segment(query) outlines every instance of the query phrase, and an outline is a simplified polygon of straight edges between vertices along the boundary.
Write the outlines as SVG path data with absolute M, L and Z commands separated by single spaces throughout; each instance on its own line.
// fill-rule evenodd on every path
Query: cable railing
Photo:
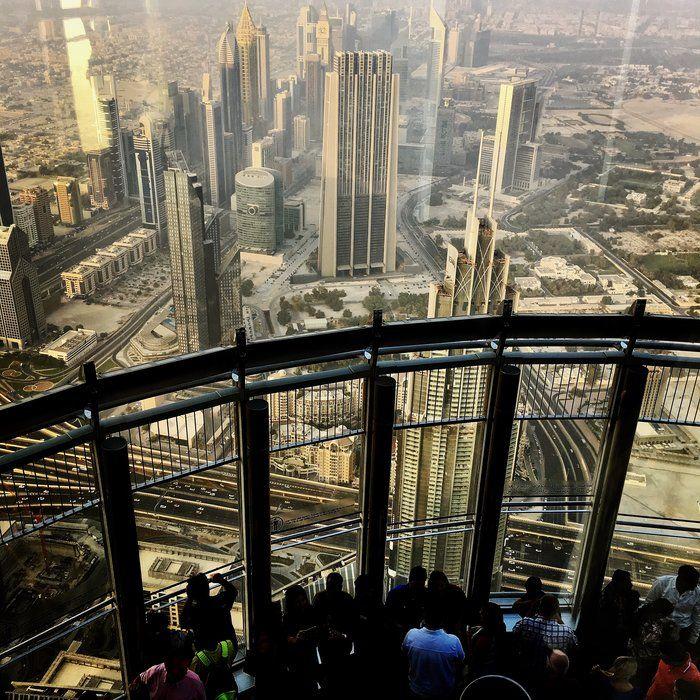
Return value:
M 629 315 L 571 316 L 513 315 L 441 319 L 384 325 L 377 316 L 373 326 L 247 343 L 242 333 L 235 348 L 218 349 L 97 376 L 86 368 L 84 381 L 0 409 L 0 436 L 5 447 L 0 455 L 0 543 L 9 546 L 29 534 L 103 506 L 98 464 L 101 443 L 107 436 L 123 436 L 127 444 L 131 491 L 137 501 L 134 515 L 140 525 L 162 522 L 162 537 L 174 536 L 180 525 L 202 540 L 206 515 L 216 502 L 222 530 L 231 534 L 224 554 L 231 561 L 206 570 L 249 585 L 245 530 L 252 527 L 244 472 L 250 448 L 246 435 L 246 407 L 256 399 L 266 399 L 268 410 L 266 450 L 273 456 L 295 455 L 295 450 L 352 437 L 358 441 L 354 472 L 336 486 L 341 498 L 316 470 L 313 477 L 290 477 L 269 467 L 269 494 L 277 504 L 270 511 L 269 555 L 319 550 L 335 538 L 340 542 L 324 556 L 294 563 L 293 580 L 311 583 L 328 569 L 352 565 L 352 572 L 365 571 L 367 546 L 380 547 L 385 569 L 395 566 L 384 547 L 440 537 L 455 547 L 456 537 L 467 541 L 466 562 L 488 517 L 501 521 L 496 547 L 514 552 L 513 541 L 526 553 L 529 540 L 555 532 L 573 547 L 589 537 L 587 520 L 600 494 L 610 424 L 617 419 L 623 375 L 631 365 L 647 369 L 639 420 L 673 426 L 696 426 L 700 418 L 700 353 L 700 320 L 644 315 L 638 311 Z M 470 428 L 473 493 L 454 514 L 401 518 L 397 504 L 401 482 L 387 469 L 389 522 L 381 544 L 363 539 L 372 517 L 367 500 L 371 447 L 374 435 L 372 397 L 380 377 L 394 380 L 393 420 L 394 470 L 408 431 L 419 441 L 423 431 L 442 426 L 451 430 Z M 524 432 L 530 423 L 544 426 L 531 442 L 530 453 L 524 457 L 515 436 L 510 472 L 505 475 L 497 513 L 489 511 L 478 495 L 485 489 L 490 431 L 495 420 L 494 388 L 505 365 L 519 370 L 512 430 Z M 652 520 L 620 515 L 614 537 L 615 557 L 623 531 L 631 537 L 698 537 L 698 527 L 689 521 Z M 531 570 L 549 566 L 558 590 L 577 595 L 580 560 L 562 568 L 532 557 Z M 145 601 L 148 609 L 172 607 L 184 598 L 184 581 L 150 589 Z M 494 550 L 509 586 L 515 586 L 526 573 L 521 557 Z M 554 454 L 561 474 L 537 473 L 527 466 L 543 456 L 536 450 Z M 570 428 L 566 449 L 543 444 L 574 424 L 587 427 Z M 66 428 L 28 443 L 27 437 L 60 424 Z M 291 584 L 267 583 L 277 597 Z M 305 500 L 322 506 L 306 513 L 298 504 Z M 474 561 L 465 564 L 464 587 L 471 589 L 469 570 Z M 420 551 L 439 551 L 427 543 Z

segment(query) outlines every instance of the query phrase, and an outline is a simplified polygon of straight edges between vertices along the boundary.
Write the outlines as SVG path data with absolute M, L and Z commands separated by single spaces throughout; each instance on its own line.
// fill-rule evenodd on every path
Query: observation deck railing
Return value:
M 207 488 L 216 503 L 228 499 L 221 525 L 236 542 L 223 564 L 218 551 L 209 570 L 241 583 L 248 650 L 256 648 L 255 629 L 265 617 L 264 607 L 293 582 L 270 579 L 271 558 L 299 546 L 314 547 L 334 538 L 342 543 L 319 569 L 306 570 L 299 578 L 311 583 L 330 566 L 369 574 L 381 589 L 394 570 L 400 544 L 465 537 L 460 576 L 468 594 L 484 600 L 493 592 L 495 576 L 509 579 L 505 589 L 525 579 L 503 539 L 513 528 L 528 548 L 528 538 L 553 536 L 554 548 L 575 544 L 576 552 L 557 586 L 571 597 L 574 614 L 581 621 L 594 609 L 611 551 L 625 550 L 621 540 L 641 531 L 653 547 L 660 535 L 697 539 L 700 521 L 618 513 L 638 421 L 669 426 L 700 426 L 700 318 L 645 315 L 643 299 L 625 315 L 522 315 L 478 316 L 384 324 L 378 312 L 371 326 L 248 343 L 240 330 L 236 345 L 99 375 L 88 362 L 81 382 L 0 408 L 0 542 L 6 549 L 29 535 L 78 515 L 100 510 L 111 588 L 105 595 L 39 630 L 19 630 L 0 650 L 3 667 L 106 616 L 115 614 L 125 679 L 138 668 L 140 621 L 144 609 L 168 609 L 184 598 L 184 581 L 173 582 L 143 596 L 136 521 L 159 518 L 159 507 L 141 504 L 152 492 L 174 494 L 187 511 L 180 521 L 199 528 L 196 488 Z M 475 435 L 469 493 L 460 510 L 434 517 L 404 518 L 389 503 L 399 498 L 390 475 L 397 434 L 439 426 L 472 427 Z M 284 518 L 270 511 L 270 493 L 283 504 L 285 489 L 308 484 L 276 458 L 284 451 L 354 437 L 363 449 L 357 489 L 336 487 L 342 497 L 318 497 L 329 505 L 315 518 Z M 570 431 L 568 455 L 555 446 L 562 475 L 525 478 L 513 472 L 515 434 L 528 420 L 541 426 L 536 445 L 554 444 L 562 430 Z M 529 573 L 552 568 L 542 555 Z M 209 471 L 214 475 L 206 487 L 193 485 Z M 165 533 L 177 516 L 162 514 Z M 677 557 L 687 556 L 679 543 Z

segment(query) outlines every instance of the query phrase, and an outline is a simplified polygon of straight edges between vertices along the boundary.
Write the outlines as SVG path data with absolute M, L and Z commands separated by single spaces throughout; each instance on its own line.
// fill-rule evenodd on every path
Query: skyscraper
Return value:
M 297 22 L 296 56 L 297 60 L 297 73 L 302 79 L 305 75 L 305 57 L 309 54 L 316 52 L 316 23 L 318 19 L 318 14 L 315 8 L 311 5 L 301 6 Z
M 482 29 L 480 15 L 475 21 L 470 34 L 464 45 L 464 56 L 462 65 L 466 67 L 482 67 L 488 63 L 491 37 L 491 30 L 486 29 Z
M 530 190 L 534 186 L 539 175 L 539 144 L 535 143 L 541 110 L 541 100 L 537 92 L 537 81 L 530 79 L 524 79 L 501 84 L 496 125 L 494 135 L 483 137 L 480 153 L 480 172 L 481 184 L 489 186 L 495 194 Z
M 28 242 L 28 246 L 30 250 L 34 248 L 38 245 L 39 239 L 37 223 L 34 208 L 31 204 L 25 203 L 21 203 L 18 199 L 12 203 L 12 211 L 15 224 L 18 227 L 26 234 Z
M 248 168 L 236 175 L 236 215 L 238 243 L 241 249 L 273 253 L 282 242 L 284 237 L 284 217 L 281 173 L 269 168 Z
M 38 235 L 39 244 L 44 244 L 53 240 L 54 236 L 53 218 L 50 205 L 51 197 L 48 191 L 41 187 L 32 187 L 20 191 L 18 197 L 21 203 L 33 205 Z
M 107 210 L 113 208 L 117 201 L 114 180 L 114 173 L 112 157 L 114 152 L 109 147 L 87 152 L 87 167 L 90 184 L 90 193 L 92 206 Z
M 202 109 L 202 116 L 203 134 L 205 141 L 203 149 L 206 181 L 206 200 L 214 206 L 222 206 L 228 202 L 231 192 L 227 192 L 224 138 L 224 128 L 221 103 L 213 100 L 211 94 L 211 89 L 208 79 L 208 74 L 205 74 L 205 88 L 203 92 Z
M 91 76 L 91 82 L 94 95 L 95 115 L 97 126 L 97 140 L 100 148 L 109 148 L 112 154 L 112 161 L 114 190 L 116 201 L 121 201 L 127 194 L 127 170 L 126 157 L 121 132 L 116 83 L 112 76 Z
M 321 192 L 319 266 L 322 276 L 351 276 L 390 272 L 395 269 L 396 249 L 396 227 L 399 79 L 392 71 L 392 56 L 386 52 L 344 52 L 336 55 L 334 70 L 326 75 Z
M 265 27 L 262 26 L 257 29 L 256 35 L 258 75 L 259 104 L 260 116 L 263 123 L 268 124 L 273 120 L 273 94 L 270 73 L 269 36 Z
M 7 177 L 2 149 L 0 144 L 0 225 L 5 226 L 10 226 L 13 222 L 11 198 Z
M 169 168 L 164 175 L 170 252 L 171 278 L 179 353 L 197 352 L 210 347 L 210 332 L 207 302 L 207 263 L 205 259 L 205 231 L 202 188 L 195 174 Z
M 275 142 L 270 136 L 266 136 L 252 144 L 252 167 L 257 168 L 265 168 L 274 166 L 275 154 Z
M 9 226 L 0 226 L 0 347 L 17 350 L 39 343 L 46 330 L 46 321 L 41 300 L 37 270 L 31 261 L 27 236 L 18 226 L 13 224 Z
M 291 98 L 289 92 L 285 90 L 275 95 L 274 124 L 274 128 L 284 132 L 283 151 L 283 157 L 291 157 L 292 144 L 293 140 Z
M 190 169 L 198 170 L 203 163 L 201 125 L 201 95 L 196 91 L 190 88 L 179 88 L 177 81 L 171 81 L 167 84 L 164 96 L 164 111 L 169 117 L 173 148 L 181 151 Z
M 310 127 L 309 118 L 304 115 L 298 115 L 294 117 L 293 124 L 294 137 L 293 142 L 293 149 L 300 152 L 308 151 L 310 139 Z
M 80 192 L 78 182 L 76 178 L 68 177 L 58 177 L 54 183 L 54 187 L 58 208 L 59 216 L 62 223 L 72 226 L 78 226 L 83 220 Z
M 218 293 L 220 304 L 221 345 L 232 345 L 235 341 L 235 331 L 243 325 L 243 319 L 240 288 L 241 282 L 241 274 L 240 251 L 237 245 L 225 252 L 217 273 Z
M 306 113 L 310 120 L 311 138 L 314 141 L 320 141 L 323 131 L 325 76 L 326 72 L 321 60 L 321 56 L 317 53 L 305 55 L 305 73 L 306 77 L 305 84 Z
M 334 49 L 332 44 L 331 25 L 326 4 L 324 2 L 316 24 L 316 52 L 320 55 L 322 65 L 330 70 L 333 64 Z
M 145 227 L 156 229 L 159 233 L 159 247 L 166 247 L 168 238 L 165 199 L 164 172 L 166 162 L 164 136 L 162 128 L 157 122 L 147 116 L 142 119 L 140 128 L 133 138 L 142 222 Z
M 477 453 L 479 430 L 478 423 L 463 420 L 481 414 L 486 398 L 488 376 L 484 367 L 460 367 L 412 373 L 407 379 L 406 394 L 407 422 L 425 424 L 421 427 L 404 428 L 400 437 L 395 490 L 394 515 L 397 520 L 409 522 L 463 517 L 475 507 L 474 466 Z M 508 257 L 494 249 L 495 221 L 490 215 L 481 218 L 476 215 L 477 192 L 475 192 L 474 205 L 468 216 L 463 250 L 449 244 L 443 284 L 432 284 L 429 293 L 428 316 L 432 318 L 482 314 L 501 305 L 506 292 Z M 398 541 L 395 552 L 397 576 L 406 579 L 412 565 L 420 564 L 430 570 L 435 568 L 443 570 L 452 581 L 463 581 L 467 536 L 464 531 L 435 537 Z M 437 351 L 432 354 L 448 354 L 448 351 Z
M 431 39 L 429 43 L 429 49 L 426 81 L 426 98 L 433 104 L 435 110 L 441 99 L 444 74 L 444 66 L 447 43 L 447 25 L 435 8 L 431 0 L 429 19 L 430 23 Z
M 244 124 L 253 125 L 258 121 L 260 115 L 259 100 L 259 87 L 258 80 L 259 76 L 258 55 L 258 32 L 247 5 L 245 4 L 238 23 L 236 33 L 239 54 L 241 103 L 242 120 Z
M 224 31 L 220 37 L 217 46 L 217 56 L 219 69 L 223 126 L 224 133 L 231 134 L 231 141 L 230 154 L 225 165 L 227 173 L 231 173 L 231 178 L 235 177 L 235 173 L 242 169 L 242 154 L 243 148 L 240 75 L 239 59 L 237 42 L 230 23 L 227 23 Z
M 435 123 L 435 139 L 433 155 L 433 166 L 436 171 L 444 170 L 451 165 L 453 147 L 455 116 L 455 109 L 450 99 L 445 99 L 438 108 Z

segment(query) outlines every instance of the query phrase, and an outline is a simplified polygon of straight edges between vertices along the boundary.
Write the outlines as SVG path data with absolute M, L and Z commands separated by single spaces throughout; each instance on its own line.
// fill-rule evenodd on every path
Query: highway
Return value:
M 444 271 L 435 260 L 436 248 L 432 240 L 426 236 L 414 217 L 414 210 L 419 203 L 428 197 L 436 181 L 431 181 L 400 194 L 398 200 L 398 213 L 397 230 L 401 235 L 408 248 L 407 252 L 412 253 L 416 261 L 420 261 L 425 269 L 438 281 L 444 277 Z

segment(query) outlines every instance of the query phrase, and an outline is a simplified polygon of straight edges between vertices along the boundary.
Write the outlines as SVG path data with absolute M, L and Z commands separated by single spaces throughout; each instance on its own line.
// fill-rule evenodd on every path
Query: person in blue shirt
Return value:
M 441 613 L 443 609 L 438 595 L 429 592 L 425 598 L 423 626 L 410 629 L 406 635 L 401 648 L 408 659 L 409 671 L 409 685 L 410 697 L 416 700 L 448 700 L 454 697 L 465 659 L 463 647 L 458 637 L 444 631 Z

